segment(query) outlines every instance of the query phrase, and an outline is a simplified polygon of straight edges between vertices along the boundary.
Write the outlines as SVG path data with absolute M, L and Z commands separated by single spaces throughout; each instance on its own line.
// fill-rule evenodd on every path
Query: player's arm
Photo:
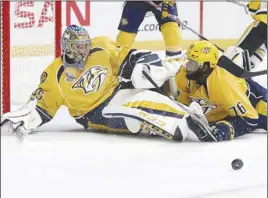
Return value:
M 250 132 L 257 128 L 258 118 L 258 113 L 251 104 L 247 96 L 239 87 L 235 85 L 235 83 L 231 84 L 226 82 L 222 82 L 223 86 L 218 89 L 213 91 L 218 91 L 218 98 L 219 102 L 226 112 L 228 112 L 230 116 L 223 120 L 217 122 L 215 126 L 219 131 L 219 140 L 226 140 L 234 138 Z
M 7 129 L 13 131 L 19 131 L 22 133 L 29 133 L 44 124 L 50 121 L 54 116 L 56 112 L 62 103 L 62 98 L 58 87 L 55 69 L 52 64 L 42 73 L 41 77 L 40 82 L 37 88 L 32 94 L 27 104 L 26 104 L 21 108 L 17 110 L 3 114 L 1 118 L 1 128 L 7 123 L 12 126 L 12 129 Z
M 52 119 L 55 115 L 60 106 L 63 104 L 63 97 L 62 97 L 59 85 L 59 78 L 58 80 L 59 73 L 63 71 L 63 67 L 61 66 L 60 68 L 52 66 L 42 73 L 41 76 L 40 82 L 38 86 L 37 91 L 40 90 L 41 94 L 36 94 L 36 90 L 32 95 L 37 101 L 36 109 L 40 115 L 42 119 L 42 123 L 41 125 L 46 123 Z

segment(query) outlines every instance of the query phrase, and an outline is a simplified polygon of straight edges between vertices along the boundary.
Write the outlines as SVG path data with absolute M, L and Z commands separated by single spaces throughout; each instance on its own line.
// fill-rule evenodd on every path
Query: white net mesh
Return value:
M 17 2 L 10 2 L 10 49 L 11 59 L 10 63 L 11 83 L 10 82 L 11 91 L 10 95 L 11 99 L 11 104 L 22 104 L 26 102 L 31 94 L 38 84 L 40 75 L 47 65 L 54 59 L 55 49 L 55 34 L 54 11 L 55 9 L 54 2 L 50 1 L 39 2 L 29 1 L 21 1 Z

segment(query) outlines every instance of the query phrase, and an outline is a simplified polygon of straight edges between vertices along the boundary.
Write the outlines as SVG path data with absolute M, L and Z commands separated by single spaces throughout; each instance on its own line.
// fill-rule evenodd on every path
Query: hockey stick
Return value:
M 246 13 L 247 15 L 248 13 L 247 5 L 244 4 L 233 0 L 226 0 L 226 2 L 232 3 L 239 6 L 244 8 Z
M 240 78 L 250 78 L 255 77 L 261 75 L 267 74 L 267 70 L 263 70 L 254 72 L 250 72 L 243 69 L 239 66 L 234 63 L 232 63 L 228 61 L 229 65 L 222 64 L 220 65 L 219 66 L 227 70 L 227 71 Z M 200 34 L 180 21 L 178 17 L 174 15 L 168 14 L 168 17 L 174 21 L 181 25 L 195 34 L 203 40 L 210 41 L 210 40 Z M 159 11 L 161 11 L 161 7 L 153 2 L 148 0 L 147 0 L 147 4 L 148 3 L 152 6 Z M 214 45 L 222 52 L 224 52 L 224 50 L 215 44 Z M 229 58 L 225 57 L 224 60 L 228 59 Z M 222 61 L 221 63 L 223 63 Z
M 180 107 L 180 108 L 188 114 L 198 122 L 200 127 L 202 127 L 203 130 L 207 132 L 208 135 L 212 138 L 214 142 L 217 142 L 217 140 L 213 134 L 211 127 L 209 126 L 205 123 L 195 114 L 191 112 L 181 104 L 175 101 L 174 98 L 171 97 L 164 94 L 163 92 L 153 80 L 148 74 L 147 72 L 143 71 L 142 72 L 143 74 L 146 79 L 155 87 L 158 92 L 167 97 Z
M 195 34 L 199 37 L 204 40 L 209 41 L 209 40 L 196 31 L 186 25 L 180 21 L 178 17 L 174 15 L 170 14 L 168 14 L 168 17 L 174 21 L 181 25 L 185 28 L 189 30 Z M 153 2 L 151 1 L 147 1 L 147 3 L 148 3 L 152 6 L 159 11 L 161 11 L 161 7 Z M 218 46 L 214 44 L 221 52 L 224 52 L 224 50 Z
M 240 78 L 250 78 L 258 76 L 267 74 L 267 70 L 263 70 L 254 72 L 250 72 L 242 68 L 237 65 L 231 60 L 227 57 L 223 55 L 219 58 L 218 62 L 218 66 L 222 67 L 223 68 L 234 75 Z M 248 61 L 247 65 L 248 65 L 247 67 L 249 67 L 249 65 L 250 64 Z

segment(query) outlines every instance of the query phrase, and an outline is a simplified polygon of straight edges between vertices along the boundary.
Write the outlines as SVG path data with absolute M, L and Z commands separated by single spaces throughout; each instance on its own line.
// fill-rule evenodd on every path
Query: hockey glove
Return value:
M 168 14 L 169 14 L 173 6 L 174 2 L 172 1 L 163 1 L 162 4 L 161 8 L 162 14 L 163 15 L 161 15 L 163 19 L 164 19 L 168 18 Z
M 31 132 L 39 126 L 42 122 L 42 120 L 40 116 L 35 107 L 36 107 L 36 101 L 34 100 L 30 100 L 27 104 L 18 110 L 6 113 L 1 117 L 1 125 L 0 123 L 1 129 L 1 133 L 6 134 L 15 134 L 21 136 L 27 134 Z
M 212 127 L 218 141 L 221 141 L 230 140 L 234 139 L 235 135 L 234 127 L 232 126 L 230 122 L 222 120 L 223 121 L 218 121 L 216 124 L 211 126 Z
M 218 141 L 223 141 L 230 140 L 234 139 L 235 135 L 234 129 L 232 125 L 229 122 L 225 121 L 220 121 L 213 125 L 211 126 L 212 130 L 212 134 L 217 140 Z M 212 142 L 214 141 L 212 137 L 204 130 L 203 129 L 198 121 L 194 119 L 189 116 L 187 119 L 186 119 L 190 129 L 194 132 L 199 140 L 203 142 Z

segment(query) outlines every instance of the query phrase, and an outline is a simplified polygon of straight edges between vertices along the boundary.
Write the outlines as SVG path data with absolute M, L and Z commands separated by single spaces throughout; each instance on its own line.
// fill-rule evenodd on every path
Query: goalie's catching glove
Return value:
M 0 123 L 1 129 L 1 133 L 6 134 L 10 134 L 14 133 L 21 134 L 27 134 L 31 132 L 42 124 L 42 120 L 39 114 L 36 109 L 36 100 L 30 100 L 27 104 L 18 110 L 6 113 L 1 116 L 1 125 Z

